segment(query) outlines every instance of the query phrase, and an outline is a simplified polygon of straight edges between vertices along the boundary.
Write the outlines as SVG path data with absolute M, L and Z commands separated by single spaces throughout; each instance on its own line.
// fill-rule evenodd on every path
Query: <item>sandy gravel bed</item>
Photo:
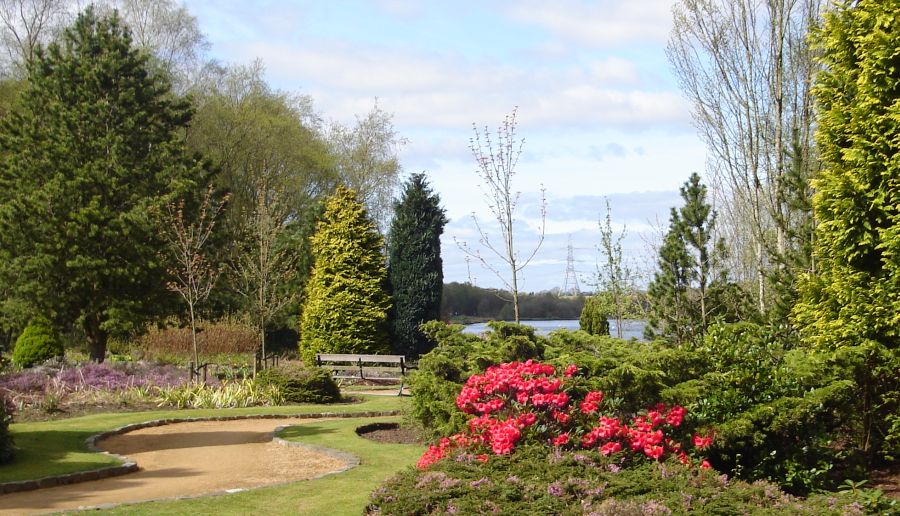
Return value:
M 112 478 L 0 496 L 0 514 L 31 514 L 129 502 L 202 495 L 312 478 L 346 468 L 346 462 L 323 452 L 297 446 L 287 446 L 272 441 L 272 431 L 279 426 L 307 424 L 322 420 L 291 418 L 279 419 L 249 419 L 229 421 L 187 422 L 137 430 L 108 438 L 98 443 L 98 448 L 127 457 L 140 465 L 141 471 Z

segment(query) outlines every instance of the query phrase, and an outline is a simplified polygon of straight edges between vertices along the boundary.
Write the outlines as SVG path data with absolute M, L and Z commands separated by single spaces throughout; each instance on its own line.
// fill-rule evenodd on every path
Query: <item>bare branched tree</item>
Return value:
M 194 364 L 200 366 L 197 338 L 197 307 L 208 298 L 220 275 L 222 268 L 209 263 L 207 255 L 207 245 L 216 223 L 216 219 L 226 205 L 228 196 L 218 201 L 213 201 L 213 189 L 211 185 L 207 190 L 195 219 L 190 222 L 186 216 L 184 201 L 168 204 L 162 216 L 162 236 L 166 244 L 166 249 L 163 253 L 169 265 L 167 269 L 172 279 L 166 283 L 168 289 L 181 295 L 188 307 L 191 330 Z
M 259 333 L 259 349 L 262 356 L 266 356 L 265 333 L 268 323 L 296 298 L 297 292 L 285 291 L 284 287 L 297 275 L 296 266 L 297 254 L 283 238 L 290 220 L 290 211 L 283 199 L 283 194 L 277 189 L 271 188 L 265 178 L 261 178 L 256 190 L 256 206 L 245 225 L 248 245 L 233 262 L 232 267 L 235 274 L 235 289 L 247 302 L 251 317 Z
M 69 10 L 70 0 L 0 0 L 0 30 L 0 43 L 3 47 L 6 63 L 10 73 L 17 74 L 22 73 L 26 62 L 32 59 L 38 47 L 52 39 L 70 19 Z
M 199 27 L 196 17 L 190 14 L 186 7 L 172 0 L 111 0 L 108 7 L 118 9 L 121 17 L 129 27 L 135 44 L 151 53 L 157 60 L 159 65 L 170 74 L 176 90 L 183 92 L 192 85 L 205 64 L 205 57 L 209 44 Z
M 360 199 L 365 205 L 371 217 L 377 224 L 382 234 L 386 234 L 392 215 L 394 196 L 399 186 L 399 176 L 402 169 L 398 155 L 399 150 L 406 144 L 407 140 L 398 135 L 393 124 L 393 116 L 379 107 L 376 98 L 376 103 L 370 112 L 361 117 L 357 116 L 356 125 L 349 127 L 336 123 L 331 126 L 329 137 L 330 142 L 337 155 L 337 173 L 340 183 L 356 191 Z
M 543 243 L 546 226 L 546 202 L 545 189 L 541 187 L 539 241 L 527 257 L 522 259 L 515 245 L 516 229 L 516 212 L 521 192 L 514 190 L 512 182 L 525 139 L 517 139 L 516 107 L 511 114 L 505 117 L 497 131 L 497 142 L 493 141 L 487 126 L 481 131 L 473 124 L 474 137 L 470 139 L 470 148 L 478 164 L 478 174 L 482 182 L 486 202 L 497 223 L 500 234 L 500 244 L 492 241 L 488 232 L 473 213 L 472 218 L 479 235 L 479 244 L 506 265 L 508 275 L 493 265 L 494 259 L 483 256 L 479 249 L 471 247 L 465 242 L 454 239 L 461 250 L 497 276 L 511 293 L 515 320 L 520 322 L 518 279 L 519 273 L 531 262 Z
M 803 215 L 792 207 L 788 170 L 797 170 L 805 184 L 815 171 L 812 104 L 809 90 L 815 68 L 808 37 L 810 27 L 817 23 L 824 0 L 679 0 L 674 7 L 674 23 L 667 54 L 684 92 L 693 105 L 694 121 L 707 146 L 711 176 L 723 225 L 733 224 L 731 242 L 750 242 L 759 312 L 766 311 L 766 269 L 783 264 L 788 253 L 805 244 L 797 241 L 809 236 L 796 234 L 795 228 L 804 226 Z M 731 252 L 732 256 L 741 257 L 741 252 Z
M 626 235 L 626 228 L 616 235 L 612 225 L 610 201 L 606 198 L 606 215 L 599 222 L 601 237 L 600 244 L 598 249 L 603 262 L 597 264 L 596 279 L 598 290 L 595 296 L 603 308 L 604 312 L 610 315 L 616 322 L 616 336 L 620 339 L 624 338 L 625 320 L 634 317 L 637 312 L 635 290 L 635 271 L 625 262 L 622 243 Z

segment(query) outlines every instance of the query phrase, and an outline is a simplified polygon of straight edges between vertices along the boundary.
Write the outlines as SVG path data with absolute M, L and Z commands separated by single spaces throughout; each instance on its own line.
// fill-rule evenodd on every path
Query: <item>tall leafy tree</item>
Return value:
M 185 154 L 180 134 L 191 119 L 188 103 L 172 97 L 168 81 L 147 71 L 148 56 L 132 45 L 131 37 L 115 15 L 101 18 L 88 8 L 57 42 L 38 52 L 29 66 L 29 83 L 21 101 L 21 109 L 4 120 L 0 132 L 0 244 L 12 262 L 6 270 L 15 271 L 15 297 L 26 301 L 34 310 L 64 326 L 82 324 L 93 360 L 103 361 L 109 334 L 136 332 L 172 305 L 163 280 L 166 271 L 156 256 L 162 245 L 152 212 L 195 189 L 195 180 L 206 180 L 202 165 Z
M 815 183 L 814 210 L 818 219 L 814 249 L 816 272 L 807 276 L 794 315 L 805 343 L 835 353 L 834 357 L 856 381 L 858 410 L 848 416 L 856 426 L 859 447 L 873 457 L 880 451 L 896 458 L 900 451 L 900 311 L 900 112 L 900 21 L 896 2 L 863 0 L 844 3 L 826 16 L 826 23 L 818 38 L 824 49 L 823 66 L 814 91 L 817 99 L 819 126 L 817 139 L 824 167 Z
M 338 187 L 334 195 L 328 199 L 311 241 L 314 266 L 306 288 L 306 296 L 300 321 L 301 338 L 300 349 L 302 357 L 309 362 L 313 361 L 316 353 L 326 352 L 347 353 L 376 353 L 388 350 L 387 317 L 391 299 L 386 290 L 387 275 L 383 247 L 383 239 L 354 191 L 344 187 Z
M 406 184 L 400 199 L 394 206 L 394 215 L 389 232 L 388 263 L 388 274 L 393 300 L 393 306 L 390 319 L 393 351 L 411 357 L 416 357 L 429 351 L 429 342 L 418 328 L 423 322 L 439 319 L 440 314 L 443 280 L 440 238 L 447 220 L 438 195 L 430 189 L 424 174 L 414 174 Z

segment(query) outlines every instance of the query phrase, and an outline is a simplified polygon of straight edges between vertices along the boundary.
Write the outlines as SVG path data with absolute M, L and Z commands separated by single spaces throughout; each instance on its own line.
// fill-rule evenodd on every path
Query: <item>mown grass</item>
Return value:
M 376 421 L 397 422 L 399 417 L 371 419 L 340 419 L 317 422 L 288 428 L 280 434 L 283 438 L 348 452 L 360 458 L 360 465 L 348 471 L 327 476 L 318 479 L 256 489 L 234 494 L 126 505 L 100 512 L 111 515 L 251 514 L 262 515 L 360 515 L 368 502 L 370 493 L 384 481 L 403 468 L 413 465 L 424 450 L 425 446 L 378 443 L 357 436 L 354 431 L 358 426 Z
M 324 405 L 304 405 L 269 407 L 253 407 L 234 409 L 200 409 L 166 410 L 108 414 L 95 414 L 62 420 L 28 423 L 15 423 L 9 426 L 17 448 L 16 457 L 12 463 L 0 466 L 0 482 L 27 480 L 68 473 L 97 469 L 119 463 L 114 457 L 88 451 L 85 442 L 89 436 L 129 424 L 158 419 L 268 414 L 281 415 L 305 414 L 318 412 L 349 413 L 396 410 L 400 408 L 403 401 L 400 397 L 360 395 L 362 403 L 347 403 Z

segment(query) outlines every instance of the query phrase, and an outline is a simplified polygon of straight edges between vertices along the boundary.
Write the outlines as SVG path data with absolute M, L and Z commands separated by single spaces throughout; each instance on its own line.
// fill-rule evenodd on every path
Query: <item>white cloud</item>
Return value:
M 270 76 L 279 84 L 287 84 L 312 95 L 331 118 L 347 120 L 371 107 L 372 99 L 377 97 L 385 109 L 394 113 L 398 126 L 464 128 L 474 122 L 496 123 L 516 105 L 522 106 L 520 120 L 523 126 L 557 127 L 564 126 L 595 127 L 600 125 L 635 129 L 663 124 L 689 127 L 690 108 L 677 92 L 642 87 L 636 63 L 617 57 L 598 58 L 583 64 L 570 64 L 563 68 L 553 64 L 533 65 L 529 68 L 487 60 L 474 62 L 452 54 L 438 55 L 391 48 L 359 47 L 348 44 L 320 43 L 298 47 L 288 43 L 256 42 L 233 47 L 230 52 L 246 61 L 258 56 L 262 58 Z
M 541 0 L 520 0 L 512 4 L 507 10 L 508 15 L 515 20 L 542 27 L 550 31 L 559 38 L 597 47 L 620 47 L 636 42 L 645 42 L 650 41 L 664 43 L 671 27 L 671 0 L 641 0 L 637 1 L 605 0 L 582 1 L 576 0 L 556 0 L 552 2 Z

